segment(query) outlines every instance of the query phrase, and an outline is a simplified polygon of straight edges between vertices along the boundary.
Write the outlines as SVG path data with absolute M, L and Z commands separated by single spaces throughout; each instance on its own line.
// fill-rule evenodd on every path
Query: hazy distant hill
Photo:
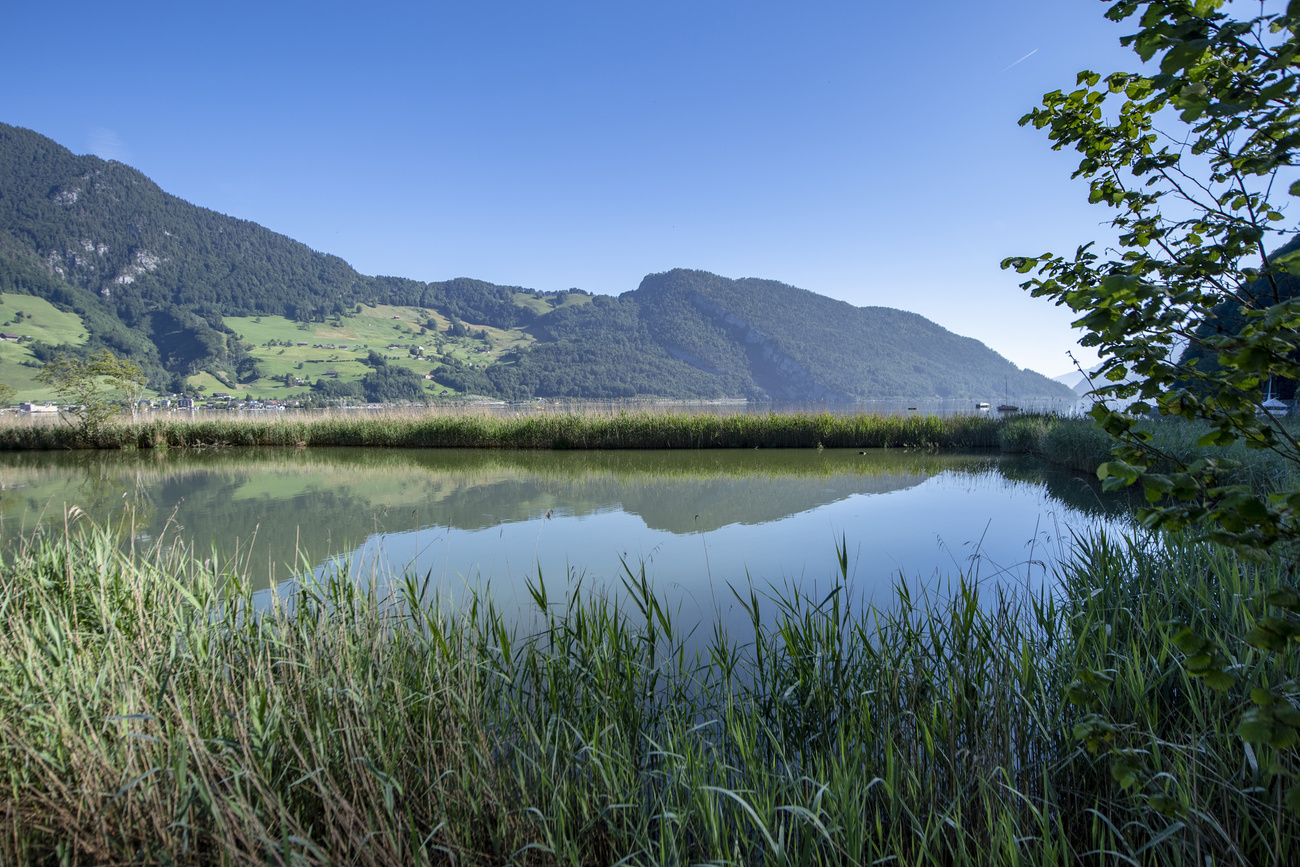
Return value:
M 917 314 L 885 307 L 858 307 L 782 283 L 758 279 L 730 280 L 703 272 L 676 270 L 647 277 L 631 296 L 641 304 L 649 327 L 666 348 L 688 354 L 709 367 L 746 374 L 755 386 L 774 397 L 784 399 L 892 396 L 956 398 L 990 397 L 1008 391 L 1019 396 L 1066 396 L 1057 384 L 1034 372 L 1022 371 L 975 339 L 958 336 Z
M 1092 390 L 1093 386 L 1089 381 L 1089 377 L 1097 372 L 1100 366 L 1091 367 L 1086 373 L 1076 370 L 1053 377 L 1054 380 L 1069 387 L 1078 395 L 1083 395 Z
M 1007 390 L 1019 398 L 1071 396 L 1068 388 L 1010 363 L 974 339 L 960 337 L 915 314 L 882 307 L 860 308 L 771 280 L 731 280 L 703 272 L 679 270 L 647 276 L 635 291 L 571 303 L 567 293 L 541 293 L 468 279 L 433 282 L 361 275 L 344 262 L 249 221 L 228 217 L 175 198 L 130 166 L 77 154 L 34 132 L 0 123 L 0 292 L 39 296 L 80 317 L 87 339 L 77 346 L 25 344 L 34 364 L 57 350 L 80 352 L 106 347 L 141 363 L 158 389 L 176 390 L 204 371 L 252 390 L 259 386 L 258 348 L 237 336 L 229 318 L 279 316 L 300 323 L 342 323 L 373 304 L 399 305 L 435 312 L 447 329 L 512 329 L 509 350 L 494 352 L 486 331 L 470 365 L 448 354 L 432 388 L 526 399 L 535 396 L 630 397 L 737 397 L 812 400 L 894 397 L 995 397 Z

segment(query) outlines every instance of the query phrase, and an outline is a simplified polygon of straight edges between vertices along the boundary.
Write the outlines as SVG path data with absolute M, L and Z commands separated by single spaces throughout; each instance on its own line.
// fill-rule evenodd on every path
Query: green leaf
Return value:
M 1077 684 L 1071 684 L 1067 689 L 1066 694 L 1067 700 L 1072 704 L 1081 707 L 1088 707 L 1094 705 L 1097 700 L 1097 696 L 1092 690 L 1082 687 Z M 1083 739 L 1076 725 L 1075 734 L 1076 738 Z
M 1285 807 L 1296 817 L 1300 819 L 1300 783 L 1292 786 L 1287 790 L 1284 800 Z
M 1265 602 L 1269 605 L 1288 609 L 1294 612 L 1300 613 L 1300 592 L 1291 587 L 1282 587 L 1274 590 L 1266 595 Z
M 1271 691 L 1265 688 L 1255 687 L 1250 692 L 1251 699 L 1256 705 L 1263 706 L 1268 706 L 1274 704 L 1276 699 Z
M 1150 502 L 1157 502 L 1160 498 L 1173 490 L 1173 481 L 1168 477 L 1162 474 L 1148 473 L 1142 477 L 1142 483 L 1146 498 Z
M 1285 617 L 1266 616 L 1259 619 L 1258 625 L 1272 633 L 1288 640 L 1294 640 L 1300 637 L 1300 623 L 1293 617 Z
M 1234 684 L 1234 680 L 1232 676 L 1226 672 L 1221 670 L 1216 670 L 1205 673 L 1202 677 L 1203 682 L 1210 688 L 1219 692 L 1224 692 L 1230 689 Z
M 1103 744 L 1110 741 L 1119 730 L 1118 726 L 1114 725 L 1095 713 L 1091 713 L 1086 715 L 1077 722 L 1073 728 L 1073 735 L 1076 740 L 1083 742 L 1091 753 L 1097 753 Z
M 1141 472 L 1124 461 L 1112 461 L 1101 464 L 1097 470 L 1097 477 L 1103 481 L 1109 478 L 1117 479 L 1124 484 L 1131 484 L 1139 478 Z
M 1274 708 L 1275 717 L 1280 723 L 1293 729 L 1300 729 L 1300 711 L 1293 706 L 1287 703 L 1279 702 Z
M 1257 625 L 1248 631 L 1245 637 L 1246 644 L 1259 649 L 1277 652 L 1284 651 L 1287 647 L 1287 640 L 1269 630 Z
M 1300 741 L 1300 732 L 1294 727 L 1279 720 L 1271 707 L 1255 707 L 1243 714 L 1237 730 L 1239 736 L 1248 742 L 1257 744 L 1266 743 L 1278 749 L 1288 749 Z
M 1172 640 L 1177 648 L 1186 655 L 1201 653 L 1209 642 L 1189 627 L 1180 630 L 1174 635 Z
M 1269 742 L 1272 731 L 1271 724 L 1267 721 L 1248 720 L 1244 719 L 1238 726 L 1237 733 L 1241 738 L 1249 743 L 1260 744 Z
M 1112 766 L 1112 774 L 1119 783 L 1122 789 L 1128 789 L 1134 787 L 1141 779 L 1143 767 L 1131 757 L 1124 756 L 1115 760 Z

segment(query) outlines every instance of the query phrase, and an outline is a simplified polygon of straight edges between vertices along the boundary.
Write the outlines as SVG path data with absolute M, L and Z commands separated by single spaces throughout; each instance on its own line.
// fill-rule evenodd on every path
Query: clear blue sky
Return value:
M 1068 312 L 1028 297 L 998 265 L 1007 254 L 1072 251 L 1080 241 L 1106 237 L 1104 210 L 1088 206 L 1083 185 L 1068 180 L 1076 159 L 1049 150 L 1044 133 L 1015 124 L 1045 91 L 1073 86 L 1077 70 L 1132 68 L 1137 60 L 1117 43 L 1133 26 L 1110 23 L 1099 0 L 933 0 L 929 2 L 621 2 L 121 3 L 14 2 L 0 13 L 8 37 L 0 61 L 0 120 L 46 134 L 74 151 L 122 160 L 190 202 L 259 223 L 349 261 L 359 271 L 432 280 L 463 276 L 550 290 L 574 287 L 611 295 L 636 288 L 644 274 L 680 267 L 775 279 L 855 303 L 906 308 L 989 345 L 1018 364 L 1052 375 L 1067 372 L 1075 337 Z

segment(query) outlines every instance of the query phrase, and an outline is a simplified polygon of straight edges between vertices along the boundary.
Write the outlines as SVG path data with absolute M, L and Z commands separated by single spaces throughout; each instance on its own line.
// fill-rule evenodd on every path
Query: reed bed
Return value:
M 407 448 L 598 449 L 824 448 L 997 448 L 1000 422 L 985 415 L 842 415 L 826 412 L 756 415 L 642 411 L 621 411 L 609 413 L 544 413 L 510 416 L 482 413 L 413 412 L 350 414 L 279 414 L 270 417 L 154 416 L 137 421 L 118 420 L 85 437 L 71 425 L 27 424 L 17 421 L 0 426 L 0 450 L 66 449 L 181 448 L 224 446 L 361 446 Z
M 1244 484 L 1256 490 L 1271 491 L 1300 488 L 1300 467 L 1272 450 L 1249 449 L 1242 442 L 1226 448 L 1200 446 L 1198 440 L 1212 430 L 1207 423 L 1171 418 L 1151 418 L 1139 423 L 1138 428 L 1153 434 L 1151 446 L 1188 466 L 1200 457 L 1211 456 L 1240 464 L 1235 470 L 1226 470 L 1223 479 L 1225 484 Z M 1094 473 L 1101 464 L 1112 459 L 1110 451 L 1114 441 L 1090 419 L 1066 418 L 1047 415 L 1025 415 L 1007 420 L 999 430 L 999 444 L 1003 452 L 1032 454 L 1055 464 L 1082 472 Z M 1294 437 L 1300 430 L 1295 418 L 1282 421 Z M 1171 472 L 1174 464 L 1161 461 L 1154 467 L 1157 472 Z
M 922 592 L 899 581 L 897 603 L 887 608 L 850 609 L 843 588 L 813 600 L 793 590 L 736 593 L 752 615 L 753 634 L 740 641 L 716 625 L 701 642 L 661 602 L 639 569 L 629 569 L 623 593 L 599 597 L 535 582 L 533 622 L 509 623 L 483 594 L 450 606 L 419 576 L 405 575 L 381 595 L 338 574 L 260 608 L 235 563 L 228 569 L 171 545 L 130 553 L 110 533 L 76 525 L 15 550 L 0 569 L 0 862 L 18 864 L 1119 864 L 1290 864 L 1298 824 L 1278 802 L 1280 756 L 1247 749 L 1230 731 L 1241 690 L 1215 694 L 1187 675 L 1160 624 L 1182 618 L 1236 653 L 1257 589 L 1278 579 L 1275 568 L 1244 566 L 1216 549 L 1175 541 L 1083 539 L 1058 594 L 988 596 L 958 576 L 947 590 Z M 1091 755 L 1071 734 L 1085 712 L 1114 723 L 1116 746 L 1147 757 L 1160 773 L 1141 785 L 1121 788 L 1108 757 Z M 1263 666 L 1276 681 L 1297 675 L 1295 658 L 1245 656 L 1242 683 Z M 1082 672 L 1103 672 L 1084 708 L 1070 703 Z

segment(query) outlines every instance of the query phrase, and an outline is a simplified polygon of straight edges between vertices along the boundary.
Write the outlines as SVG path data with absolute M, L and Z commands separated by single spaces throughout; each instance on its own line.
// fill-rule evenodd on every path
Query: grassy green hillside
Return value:
M 223 323 L 248 346 L 246 354 L 257 361 L 258 377 L 235 385 L 239 393 L 261 398 L 304 398 L 311 395 L 309 386 L 334 371 L 340 383 L 360 382 L 373 367 L 367 362 L 371 350 L 380 353 L 390 365 L 404 368 L 422 377 L 435 369 L 457 364 L 466 367 L 496 365 L 506 354 L 526 348 L 536 341 L 519 329 L 508 330 L 472 323 L 464 324 L 470 333 L 456 338 L 446 332 L 452 325 L 442 314 L 413 306 L 362 305 L 362 312 L 333 318 L 323 323 L 301 323 L 278 316 L 226 317 Z M 444 384 L 430 380 L 424 385 L 429 397 L 462 393 Z M 285 375 L 304 382 L 285 383 Z M 190 377 L 191 384 L 197 384 L 197 377 Z
M 0 381 L 16 388 L 18 399 L 37 401 L 52 400 L 55 394 L 35 380 L 42 365 L 31 350 L 32 342 L 81 346 L 86 342 L 86 328 L 80 317 L 73 313 L 62 311 L 44 299 L 28 295 L 0 294 L 0 333 L 19 335 L 19 340 L 0 340 Z

